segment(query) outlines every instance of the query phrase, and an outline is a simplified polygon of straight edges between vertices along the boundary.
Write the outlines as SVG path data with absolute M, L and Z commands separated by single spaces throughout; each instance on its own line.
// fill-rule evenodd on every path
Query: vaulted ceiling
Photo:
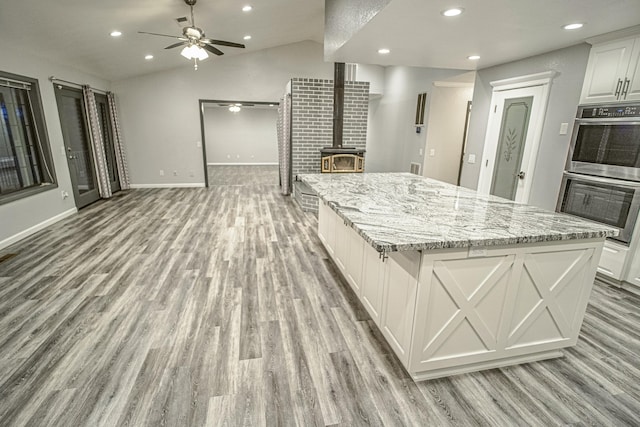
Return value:
M 343 28 L 349 35 L 347 41 L 327 51 L 325 60 L 390 65 L 406 65 L 466 69 L 470 70 L 510 61 L 582 42 L 589 37 L 640 24 L 640 0 L 547 0 L 525 1 L 501 0 L 392 0 L 358 29 Z M 53 0 L 0 0 L 0 39 L 28 52 L 54 60 L 113 81 L 190 64 L 179 53 L 179 49 L 163 50 L 173 39 L 139 34 L 137 30 L 179 35 L 182 27 L 174 19 L 189 15 L 189 9 L 183 0 Z M 199 0 L 194 8 L 196 24 L 203 29 L 208 37 L 245 43 L 248 49 L 220 48 L 229 56 L 307 40 L 324 41 L 324 0 L 245 0 Z M 464 14 L 454 18 L 444 18 L 440 12 L 452 6 L 464 7 Z M 562 25 L 574 21 L 586 23 L 582 29 L 571 32 L 560 29 Z M 365 8 L 371 3 L 364 0 L 330 0 L 338 3 L 357 4 Z M 383 47 L 391 50 L 390 54 L 381 57 L 376 51 Z M 481 55 L 480 61 L 471 62 L 466 57 L 472 54 Z M 124 33 L 119 38 L 110 37 L 109 33 L 116 29 Z M 252 4 L 253 10 L 247 13 L 241 10 L 245 4 Z M 146 54 L 155 55 L 151 61 L 143 59 Z M 252 35 L 251 40 L 243 41 L 244 35 Z M 376 0 L 378 6 L 386 0 Z M 206 61 L 217 61 L 215 56 Z

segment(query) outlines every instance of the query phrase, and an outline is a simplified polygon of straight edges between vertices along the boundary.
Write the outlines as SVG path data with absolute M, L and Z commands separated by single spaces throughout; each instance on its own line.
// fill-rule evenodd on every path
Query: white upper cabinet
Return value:
M 593 45 L 590 53 L 580 103 L 595 103 L 640 100 L 640 37 Z

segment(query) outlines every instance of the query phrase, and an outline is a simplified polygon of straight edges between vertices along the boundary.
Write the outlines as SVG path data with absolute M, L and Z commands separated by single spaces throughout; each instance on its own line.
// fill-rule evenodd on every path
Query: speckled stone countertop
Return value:
M 497 197 L 479 194 L 475 191 L 407 173 L 366 173 L 362 174 L 310 174 L 298 175 L 298 179 L 309 185 L 329 206 L 378 251 L 392 252 L 396 251 L 487 246 L 617 236 L 617 229 L 573 216 L 549 211 Z

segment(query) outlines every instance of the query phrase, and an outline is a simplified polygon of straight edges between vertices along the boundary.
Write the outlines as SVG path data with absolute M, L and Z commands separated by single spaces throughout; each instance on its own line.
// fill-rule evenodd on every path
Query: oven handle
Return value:
M 569 178 L 573 178 L 591 182 L 607 184 L 615 185 L 621 187 L 636 189 L 640 189 L 640 183 L 636 183 L 609 178 L 582 174 L 571 172 L 564 172 L 565 177 Z
M 605 125 L 610 123 L 613 124 L 621 124 L 636 125 L 640 125 L 640 118 L 635 119 L 631 119 L 628 117 L 622 117 L 618 118 L 576 118 L 574 122 L 578 125 Z

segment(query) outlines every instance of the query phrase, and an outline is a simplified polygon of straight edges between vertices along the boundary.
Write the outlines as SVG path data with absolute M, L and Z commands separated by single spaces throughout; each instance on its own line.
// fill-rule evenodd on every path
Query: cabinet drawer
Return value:
M 600 273 L 618 280 L 622 280 L 622 273 L 626 257 L 628 252 L 628 248 L 620 246 L 607 242 L 606 242 L 604 246 L 597 270 Z

